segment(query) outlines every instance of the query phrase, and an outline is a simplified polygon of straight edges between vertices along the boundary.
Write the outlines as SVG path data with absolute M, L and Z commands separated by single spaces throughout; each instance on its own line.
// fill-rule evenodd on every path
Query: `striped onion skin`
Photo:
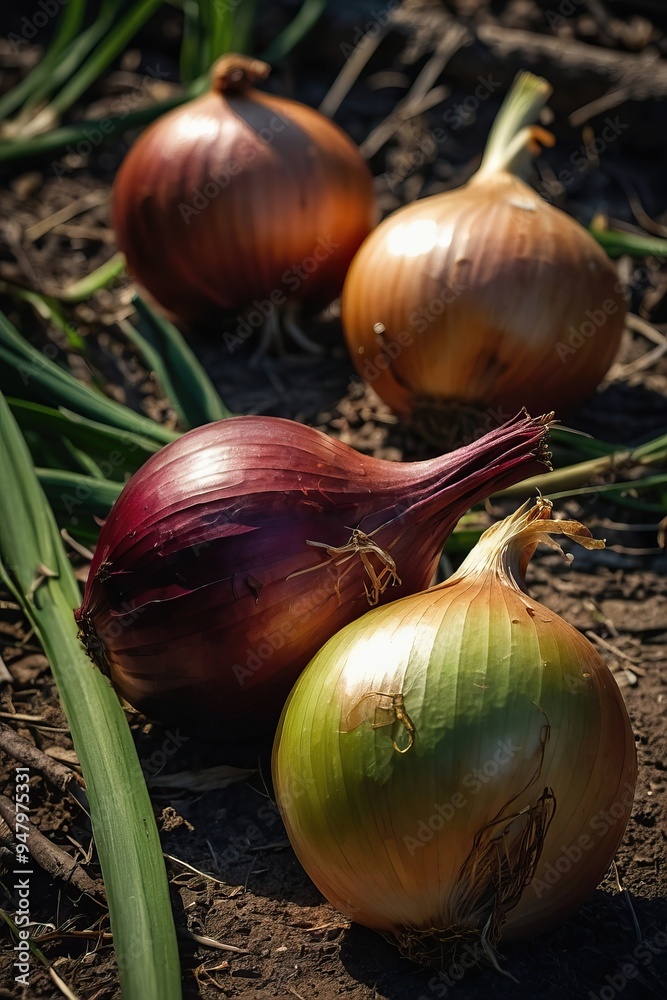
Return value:
M 355 368 L 396 412 L 407 418 L 417 410 L 449 403 L 477 407 L 569 410 L 592 393 L 608 369 L 619 346 L 627 308 L 616 269 L 594 238 L 576 221 L 542 199 L 521 177 L 536 139 L 551 144 L 551 136 L 538 127 L 525 128 L 515 136 L 526 155 L 508 160 L 491 137 L 482 167 L 463 187 L 412 203 L 389 216 L 365 240 L 350 266 L 343 291 L 342 316 L 348 348 Z M 537 79 L 526 73 L 506 102 L 511 113 L 525 87 L 535 116 L 548 95 Z M 523 105 L 515 119 L 519 127 L 532 118 Z
M 369 608 L 368 588 L 373 581 L 360 554 L 348 545 L 354 528 L 378 548 L 362 553 L 377 573 L 383 572 L 382 552 L 393 560 L 398 579 L 386 580 L 375 597 L 381 603 L 428 587 L 445 541 L 461 515 L 475 502 L 548 466 L 546 441 L 549 418 L 520 415 L 468 445 L 426 462 L 398 463 L 368 457 L 313 428 L 280 418 L 256 416 L 234 417 L 195 428 L 150 458 L 126 485 L 101 530 L 77 620 L 88 651 L 128 702 L 155 718 L 225 721 L 242 720 L 245 735 L 271 734 L 291 687 L 300 671 L 329 637 Z
M 340 128 L 309 106 L 257 90 L 249 84 L 268 71 L 267 65 L 231 54 L 214 74 L 213 90 L 161 117 L 138 138 L 120 167 L 113 190 L 113 223 L 119 247 L 127 257 L 128 269 L 164 307 L 183 320 L 195 322 L 225 310 L 240 310 L 268 297 L 269 307 L 298 299 L 311 308 L 322 308 L 340 292 L 349 262 L 376 220 L 372 176 L 353 142 Z M 230 65 L 242 74 L 232 85 L 229 81 Z
M 274 746 L 273 773 L 278 802 L 291 842 L 303 866 L 328 900 L 350 918 L 395 937 L 408 956 L 435 964 L 449 963 L 463 943 L 494 960 L 497 942 L 539 933 L 574 911 L 602 879 L 617 849 L 631 811 L 636 775 L 634 738 L 622 696 L 609 670 L 585 636 L 523 592 L 523 573 L 536 544 L 558 531 L 589 547 L 599 546 L 577 522 L 550 521 L 550 503 L 542 501 L 489 529 L 457 573 L 442 585 L 370 612 L 331 639 L 300 676 L 284 710 Z

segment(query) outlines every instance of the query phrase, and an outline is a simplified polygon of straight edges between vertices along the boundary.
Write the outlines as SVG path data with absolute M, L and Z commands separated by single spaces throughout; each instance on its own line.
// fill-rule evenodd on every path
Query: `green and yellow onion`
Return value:
M 344 628 L 325 645 L 301 675 L 284 710 L 274 748 L 273 769 L 276 794 L 292 845 L 308 874 L 331 903 L 352 919 L 396 938 L 401 950 L 415 960 L 442 966 L 466 951 L 494 962 L 498 941 L 539 933 L 575 910 L 603 878 L 624 832 L 632 805 L 637 770 L 633 734 L 621 694 L 610 672 L 589 641 L 573 627 L 524 593 L 524 572 L 536 546 L 558 532 L 592 549 L 603 546 L 578 522 L 551 519 L 551 503 L 541 499 L 487 530 L 455 575 L 441 585 L 374 610 Z

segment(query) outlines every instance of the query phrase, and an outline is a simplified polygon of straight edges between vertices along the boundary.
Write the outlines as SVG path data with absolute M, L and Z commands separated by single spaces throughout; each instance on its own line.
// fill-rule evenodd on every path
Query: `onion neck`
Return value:
M 251 87 L 265 80 L 270 72 L 270 66 L 262 61 L 239 53 L 228 53 L 217 60 L 213 67 L 212 74 L 212 88 L 214 92 L 225 95 L 240 94 L 244 93 Z
M 557 550 L 569 561 L 572 557 L 565 554 L 558 543 L 550 537 L 555 534 L 561 534 L 589 549 L 602 549 L 605 544 L 603 540 L 593 538 L 587 528 L 576 521 L 551 519 L 553 504 L 547 499 L 539 497 L 532 507 L 530 501 L 523 505 L 513 514 L 487 529 L 456 572 L 440 586 L 445 587 L 466 578 L 491 574 L 518 590 L 525 590 L 525 572 L 538 544 L 542 542 Z
M 404 463 L 379 463 L 376 469 L 382 476 L 382 488 L 378 476 L 374 489 L 388 490 L 394 510 L 392 519 L 401 518 L 404 524 L 422 524 L 425 538 L 430 538 L 431 530 L 442 536 L 443 542 L 461 515 L 475 503 L 504 488 L 502 484 L 519 482 L 531 475 L 530 469 L 551 468 L 548 444 L 548 429 L 553 417 L 552 413 L 533 418 L 523 412 L 471 442 L 449 453 L 424 461 Z M 366 516 L 358 526 L 365 532 L 374 532 L 387 523 L 387 508 L 383 505 Z
M 534 123 L 552 93 L 552 87 L 547 81 L 528 72 L 518 74 L 496 118 L 488 138 L 480 168 L 469 183 L 477 183 L 501 172 L 510 173 L 527 181 L 533 159 L 540 151 L 541 146 L 553 146 L 555 139 L 550 133 Z

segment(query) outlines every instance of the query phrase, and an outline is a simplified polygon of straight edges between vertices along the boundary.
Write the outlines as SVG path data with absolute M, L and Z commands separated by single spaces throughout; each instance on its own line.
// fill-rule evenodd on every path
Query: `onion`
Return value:
M 182 720 L 209 717 L 219 722 L 252 716 L 276 723 L 283 703 L 300 670 L 331 635 L 374 604 L 422 589 L 429 584 L 444 542 L 462 513 L 478 500 L 539 470 L 548 459 L 545 443 L 547 417 L 536 419 L 520 416 L 453 454 L 424 462 L 394 463 L 365 456 L 319 431 L 279 417 L 233 417 L 191 430 L 150 458 L 126 485 L 102 528 L 77 621 L 88 650 L 128 702 L 154 717 Z
M 636 777 L 636 758 L 632 731 L 620 690 L 593 646 L 577 630 L 523 592 L 525 569 L 537 543 L 558 532 L 590 548 L 603 546 L 578 522 L 550 520 L 551 503 L 541 500 L 489 529 L 456 573 L 443 584 L 366 614 L 332 638 L 302 673 L 285 707 L 274 746 L 274 785 L 286 828 L 300 862 L 329 901 L 352 919 L 392 936 L 410 958 L 439 965 L 460 959 L 462 952 L 494 960 L 497 941 L 539 933 L 578 907 L 604 876 L 623 834 L 631 811 Z
M 238 310 L 251 306 L 265 316 L 297 299 L 314 309 L 326 305 L 340 292 L 350 259 L 376 220 L 371 174 L 354 144 L 337 126 L 309 106 L 254 90 L 253 85 L 269 73 L 267 64 L 239 55 L 226 55 L 214 66 L 212 91 L 162 116 L 137 139 L 118 171 L 113 194 L 113 222 L 119 247 L 126 255 L 129 270 L 163 306 L 185 321 L 196 321 L 222 310 Z
M 552 88 L 545 81 L 524 72 L 517 79 L 495 123 L 479 170 L 463 187 L 413 203 L 392 214 L 368 236 L 352 262 L 343 290 L 342 315 L 349 350 L 356 369 L 400 416 L 413 418 L 428 435 L 430 427 L 443 425 L 443 410 L 449 415 L 454 439 L 479 422 L 479 411 L 489 408 L 512 415 L 522 406 L 537 413 L 549 407 L 561 412 L 573 407 L 593 391 L 610 366 L 622 336 L 626 305 L 614 266 L 590 234 L 571 217 L 542 200 L 522 179 L 541 143 L 553 144 L 553 137 L 538 126 L 527 127 L 547 100 Z

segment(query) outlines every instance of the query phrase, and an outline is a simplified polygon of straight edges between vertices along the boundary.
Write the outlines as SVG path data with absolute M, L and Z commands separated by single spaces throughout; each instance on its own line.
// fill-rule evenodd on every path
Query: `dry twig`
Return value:
M 72 790 L 72 784 L 83 786 L 83 779 L 68 767 L 50 757 L 25 738 L 16 733 L 8 724 L 0 722 L 0 748 L 11 757 L 23 765 L 28 766 L 61 792 L 66 792 Z
M 104 889 L 98 881 L 93 880 L 71 856 L 51 842 L 32 824 L 27 823 L 27 847 L 31 856 L 37 864 L 52 876 L 63 880 L 81 892 L 97 899 L 104 899 Z M 16 833 L 16 806 L 7 796 L 0 796 L 0 817 L 8 829 L 4 835 L 0 826 L 0 837 L 7 842 L 11 832 L 12 838 Z

